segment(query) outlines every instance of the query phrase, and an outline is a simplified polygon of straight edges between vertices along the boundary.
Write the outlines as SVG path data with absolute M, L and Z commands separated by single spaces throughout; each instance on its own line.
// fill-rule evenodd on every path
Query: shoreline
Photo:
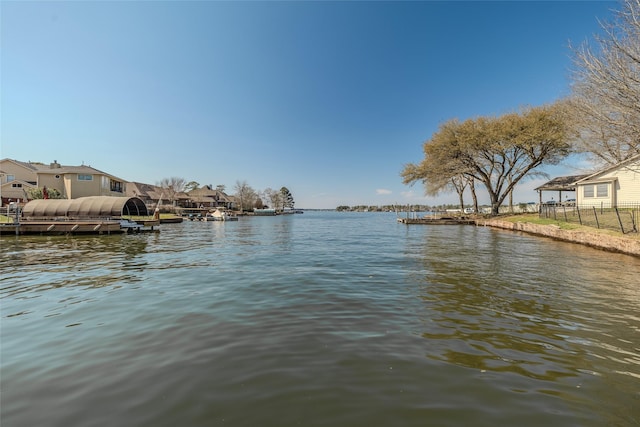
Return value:
M 640 258 L 640 239 L 634 239 L 583 230 L 566 230 L 562 229 L 556 225 L 545 225 L 523 222 L 514 222 L 497 219 L 476 219 L 476 226 L 484 226 L 522 232 L 545 237 L 549 237 L 554 239 L 588 246 L 606 251 L 626 254 Z

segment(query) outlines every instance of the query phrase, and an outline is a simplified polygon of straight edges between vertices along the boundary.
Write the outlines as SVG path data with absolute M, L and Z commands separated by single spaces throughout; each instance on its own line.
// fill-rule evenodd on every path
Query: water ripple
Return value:
M 244 218 L 229 224 L 193 222 L 163 226 L 161 233 L 117 236 L 29 237 L 4 240 L 0 264 L 2 425 L 101 426 L 319 425 L 488 426 L 502 425 L 630 426 L 639 424 L 640 333 L 640 266 L 636 259 L 531 236 L 476 227 L 409 227 L 396 223 L 392 214 L 311 213 L 271 218 Z M 615 281 L 611 278 L 611 266 L 618 266 Z

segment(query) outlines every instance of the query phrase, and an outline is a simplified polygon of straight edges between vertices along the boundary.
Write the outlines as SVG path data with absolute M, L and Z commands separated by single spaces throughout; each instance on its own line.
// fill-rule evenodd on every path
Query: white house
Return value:
M 618 207 L 631 204 L 640 204 L 640 155 L 636 155 L 616 165 L 604 169 L 576 181 L 576 201 L 579 206 L 589 206 Z

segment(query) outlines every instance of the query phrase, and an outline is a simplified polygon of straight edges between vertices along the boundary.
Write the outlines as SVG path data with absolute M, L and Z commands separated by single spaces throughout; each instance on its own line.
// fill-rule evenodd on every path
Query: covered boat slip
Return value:
M 149 217 L 149 213 L 143 201 L 139 198 L 99 196 L 93 196 L 69 200 L 63 199 L 39 199 L 28 202 L 24 207 L 21 215 L 14 219 L 13 223 L 5 223 L 0 226 L 0 235 L 43 234 L 104 234 L 149 231 L 158 231 L 159 219 L 130 220 L 122 218 L 127 216 L 138 217 Z

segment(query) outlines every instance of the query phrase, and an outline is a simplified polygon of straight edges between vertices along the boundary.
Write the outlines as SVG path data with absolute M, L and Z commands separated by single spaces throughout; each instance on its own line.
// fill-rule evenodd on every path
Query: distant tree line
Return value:
M 337 206 L 334 210 L 341 212 L 440 212 L 452 209 L 459 209 L 460 205 L 451 204 L 427 205 L 423 204 L 408 204 L 403 205 L 356 205 L 352 206 L 344 205 Z M 472 208 L 471 204 L 464 207 Z
M 235 187 L 235 196 L 239 203 L 239 207 L 242 211 L 246 210 L 261 209 L 269 207 L 282 211 L 286 208 L 294 208 L 295 204 L 294 199 L 290 191 L 285 187 L 281 187 L 279 191 L 271 188 L 267 188 L 260 192 L 255 190 L 248 185 L 246 181 L 237 181 Z
M 231 194 L 236 198 L 237 209 L 241 211 L 249 211 L 271 207 L 277 210 L 281 211 L 287 208 L 294 208 L 295 204 L 293 196 L 288 188 L 282 187 L 278 190 L 267 188 L 262 191 L 258 191 L 253 188 L 244 180 L 237 180 L 234 186 L 235 194 Z M 201 187 L 197 181 L 191 181 L 187 183 L 185 179 L 178 177 L 163 178 L 157 185 L 162 188 L 164 197 L 172 204 L 176 199 L 176 197 L 179 193 L 188 192 Z M 215 189 L 225 194 L 226 185 L 216 185 Z
M 424 158 L 421 162 L 406 164 L 401 173 L 404 184 L 423 183 L 426 195 L 434 196 L 446 192 L 457 192 L 460 208 L 464 207 L 463 195 L 466 189 L 470 190 L 474 207 L 478 209 L 476 186 L 480 185 L 487 191 L 491 204 L 491 214 L 497 214 L 500 206 L 508 199 L 509 205 L 513 204 L 512 194 L 516 186 L 525 180 L 543 174 L 537 168 L 543 165 L 557 164 L 572 153 L 586 153 L 595 161 L 594 166 L 613 165 L 640 153 L 640 0 L 624 0 L 613 21 L 603 24 L 605 35 L 595 39 L 597 45 L 594 49 L 586 43 L 574 50 L 574 69 L 571 95 L 551 105 L 529 107 L 497 117 L 480 117 L 464 120 L 452 119 L 440 125 L 437 131 L 423 145 Z

